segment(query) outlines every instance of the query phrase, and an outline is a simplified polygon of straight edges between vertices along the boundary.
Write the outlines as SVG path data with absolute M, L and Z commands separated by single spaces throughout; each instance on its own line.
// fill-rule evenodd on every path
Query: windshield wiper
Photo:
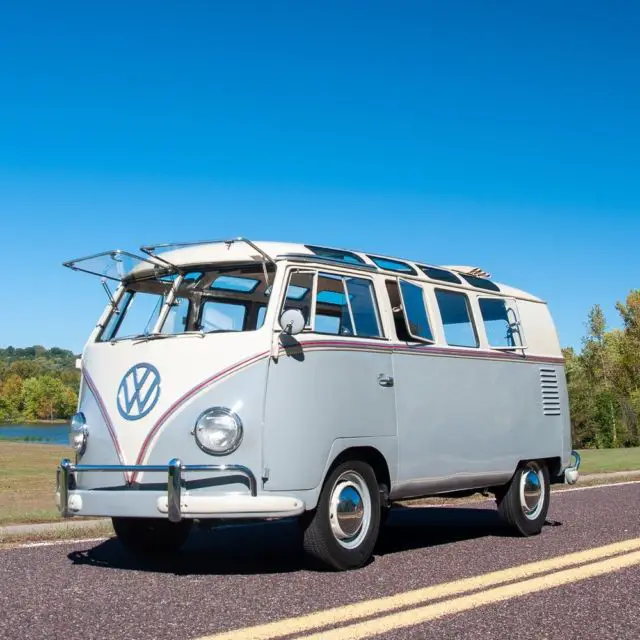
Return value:
M 134 343 L 145 342 L 153 340 L 185 336 L 197 336 L 203 338 L 205 334 L 203 331 L 187 331 L 180 333 L 144 333 L 129 337 L 124 337 L 117 340 L 112 340 L 112 344 L 117 341 L 128 340 L 132 340 Z

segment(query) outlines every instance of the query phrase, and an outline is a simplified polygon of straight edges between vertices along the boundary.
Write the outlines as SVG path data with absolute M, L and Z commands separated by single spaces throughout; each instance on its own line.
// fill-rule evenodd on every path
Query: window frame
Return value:
M 412 281 L 405 278 L 397 277 L 398 288 L 406 330 L 408 335 L 415 341 L 427 344 L 436 344 L 436 339 L 430 311 L 427 301 L 426 291 L 422 283 Z M 407 307 L 402 290 L 402 282 L 406 282 L 409 285 L 417 288 L 421 291 L 423 306 L 427 320 L 428 327 L 432 337 L 431 339 L 416 335 L 412 332 L 407 312 Z
M 282 314 L 287 299 L 286 295 L 293 273 L 313 273 L 313 286 L 311 291 L 310 320 L 309 324 L 304 327 L 301 335 L 310 334 L 339 337 L 339 338 L 390 341 L 381 310 L 379 294 L 375 279 L 368 274 L 350 272 L 346 269 L 321 266 L 315 267 L 293 265 L 288 267 L 284 274 L 282 293 L 277 313 L 278 319 Z M 355 331 L 357 331 L 349 297 L 346 279 L 351 278 L 365 280 L 371 284 L 372 302 L 377 324 L 381 335 L 375 336 L 352 334 L 341 334 L 321 332 L 316 329 L 317 300 L 318 284 L 319 279 L 323 274 L 340 280 L 345 298 L 350 320 Z
M 505 351 L 515 351 L 522 350 L 524 355 L 528 347 L 522 323 L 522 318 L 516 297 L 491 295 L 482 294 L 477 296 L 479 317 L 482 323 L 483 329 L 485 335 L 487 346 L 490 350 Z M 516 324 L 521 341 L 520 345 L 493 345 L 489 342 L 489 338 L 486 329 L 486 324 L 482 313 L 482 309 L 479 302 L 483 299 L 492 300 L 501 300 L 505 305 L 508 312 L 509 308 L 514 310 L 516 317 Z
M 480 334 L 478 330 L 478 324 L 477 319 L 472 302 L 471 292 L 445 287 L 435 286 L 433 290 L 441 326 L 443 343 L 448 347 L 459 349 L 467 349 L 480 350 L 482 346 Z M 438 300 L 438 291 L 464 297 L 469 319 L 476 343 L 475 345 L 470 345 L 452 344 L 448 342 L 446 335 L 446 325 L 443 319 L 441 307 Z

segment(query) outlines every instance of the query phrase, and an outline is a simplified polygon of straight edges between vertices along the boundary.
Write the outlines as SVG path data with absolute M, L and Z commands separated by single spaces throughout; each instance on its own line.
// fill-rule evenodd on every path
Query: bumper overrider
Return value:
M 164 465 L 90 465 L 75 464 L 65 457 L 57 468 L 56 504 L 62 516 L 69 517 L 76 515 L 101 515 L 110 516 L 119 515 L 167 517 L 171 522 L 178 522 L 184 518 L 279 518 L 298 515 L 304 511 L 305 505 L 303 501 L 294 497 L 258 494 L 256 477 L 249 468 L 239 464 L 207 465 L 185 465 L 176 457 Z M 167 476 L 166 492 L 148 491 L 97 489 L 86 490 L 76 489 L 75 475 L 79 472 L 115 472 L 162 473 Z M 249 482 L 249 494 L 204 495 L 200 493 L 192 494 L 183 490 L 184 474 L 193 472 L 206 473 L 231 473 L 244 476 Z M 93 508 L 85 508 L 85 503 L 94 504 Z M 103 501 L 105 506 L 96 508 Z
M 575 464 L 570 465 L 563 470 L 563 474 L 565 483 L 570 484 L 574 484 L 577 482 L 579 475 L 579 469 L 581 461 L 581 458 L 578 452 L 572 449 L 570 456 L 575 458 Z

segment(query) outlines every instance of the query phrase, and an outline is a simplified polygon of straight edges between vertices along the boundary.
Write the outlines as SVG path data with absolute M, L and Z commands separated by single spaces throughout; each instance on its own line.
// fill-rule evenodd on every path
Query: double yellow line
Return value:
M 389 596 L 256 626 L 239 629 L 200 638 L 199 640 L 269 640 L 277 638 L 304 638 L 308 640 L 341 640 L 366 638 L 433 620 L 448 615 L 606 574 L 640 563 L 640 537 L 612 544 L 469 578 L 410 591 Z M 341 627 L 319 631 L 337 625 Z

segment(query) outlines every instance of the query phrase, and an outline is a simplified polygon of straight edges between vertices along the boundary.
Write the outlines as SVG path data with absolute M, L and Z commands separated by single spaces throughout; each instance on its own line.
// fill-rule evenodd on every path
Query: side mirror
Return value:
M 305 324 L 305 319 L 302 313 L 299 309 L 288 309 L 279 317 L 279 323 L 283 333 L 290 335 L 295 335 L 303 331 Z

